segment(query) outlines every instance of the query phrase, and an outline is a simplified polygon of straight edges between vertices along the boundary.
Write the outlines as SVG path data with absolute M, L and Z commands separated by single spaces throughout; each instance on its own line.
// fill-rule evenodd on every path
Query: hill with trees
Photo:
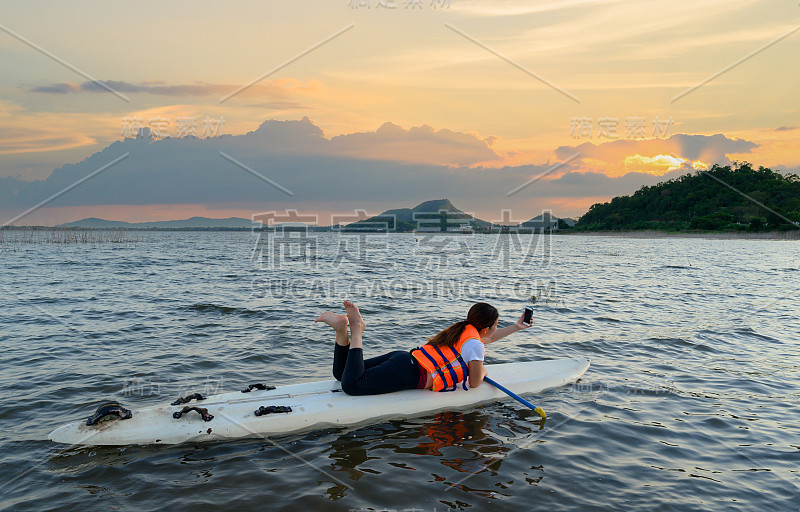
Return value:
M 784 175 L 763 167 L 755 169 L 747 161 L 729 166 L 714 166 L 706 171 L 700 171 L 651 186 L 644 186 L 630 196 L 615 197 L 610 202 L 594 204 L 579 220 L 574 229 L 581 231 L 616 230 L 671 230 L 760 231 L 800 229 L 800 177 L 796 174 Z
M 412 208 L 391 209 L 371 218 L 349 224 L 342 229 L 346 231 L 386 231 L 409 232 L 417 230 L 430 231 L 448 231 L 460 229 L 461 225 L 469 225 L 477 231 L 489 231 L 491 224 L 468 214 L 457 208 L 447 199 L 437 199 L 424 202 Z
M 475 233 L 510 232 L 528 233 L 570 228 L 577 222 L 573 219 L 561 219 L 547 212 L 517 225 L 504 225 L 485 221 L 462 211 L 446 198 L 425 201 L 412 208 L 390 209 L 378 215 L 340 227 L 335 225 L 343 231 L 384 232 L 457 232 L 468 226 Z

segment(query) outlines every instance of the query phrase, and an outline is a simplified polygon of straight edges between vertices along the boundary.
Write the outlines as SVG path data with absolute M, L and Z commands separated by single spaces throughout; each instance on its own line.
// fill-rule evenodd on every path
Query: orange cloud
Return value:
M 693 161 L 672 155 L 660 154 L 650 157 L 637 154 L 625 157 L 624 164 L 625 169 L 629 172 L 644 172 L 658 176 L 662 176 L 687 164 L 696 169 L 707 169 L 709 165 L 699 160 Z
M 743 139 L 730 138 L 721 134 L 709 136 L 699 135 L 676 134 L 667 139 L 646 139 L 640 140 L 626 139 L 607 142 L 596 145 L 588 142 L 575 147 L 561 146 L 555 152 L 562 160 L 577 154 L 581 155 L 574 163 L 584 171 L 598 172 L 611 177 L 618 177 L 633 172 L 645 173 L 657 176 L 661 176 L 683 167 L 698 169 L 706 168 L 713 164 L 725 165 L 731 163 L 731 156 L 747 154 L 758 148 L 759 144 Z

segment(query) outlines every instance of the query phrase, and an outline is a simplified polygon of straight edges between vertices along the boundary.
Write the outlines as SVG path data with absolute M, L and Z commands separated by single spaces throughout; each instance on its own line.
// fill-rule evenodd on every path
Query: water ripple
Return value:
M 507 509 L 602 510 L 795 510 L 798 496 L 800 342 L 800 317 L 793 280 L 800 254 L 795 244 L 759 240 L 635 239 L 585 236 L 553 237 L 550 255 L 534 262 L 498 259 L 510 237 L 478 236 L 464 238 L 471 259 L 442 269 L 419 260 L 419 237 L 405 234 L 370 240 L 375 260 L 336 260 L 341 234 L 319 234 L 316 259 L 293 258 L 280 268 L 260 268 L 251 260 L 255 238 L 251 233 L 185 233 L 150 233 L 126 246 L 61 247 L 25 246 L 2 252 L 5 279 L 16 294 L 0 312 L 0 414 L 1 508 L 12 510 L 199 510 L 224 507 L 234 510 Z M 333 332 L 311 321 L 324 309 L 339 309 L 343 298 L 356 297 L 366 317 L 365 350 L 370 354 L 415 346 L 459 318 L 474 300 L 489 300 L 501 310 L 501 324 L 511 324 L 535 294 L 534 327 L 487 347 L 487 363 L 585 356 L 593 365 L 581 381 L 533 397 L 549 414 L 541 431 L 533 413 L 512 401 L 422 417 L 224 443 L 108 448 L 64 448 L 43 440 L 54 426 L 88 416 L 104 399 L 117 399 L 131 408 L 155 405 L 195 391 L 233 392 L 255 382 L 288 383 L 330 378 Z

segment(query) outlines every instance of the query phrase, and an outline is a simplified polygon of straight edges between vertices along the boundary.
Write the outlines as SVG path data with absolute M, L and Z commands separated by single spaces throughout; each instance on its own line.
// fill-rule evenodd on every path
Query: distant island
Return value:
M 146 222 L 131 223 L 122 221 L 113 221 L 96 218 L 88 218 L 55 226 L 59 228 L 124 229 L 151 230 L 193 230 L 197 229 L 210 230 L 250 230 L 253 224 L 252 220 L 235 217 L 220 219 L 201 217 L 193 217 L 189 219 L 181 220 Z
M 361 232 L 439 232 L 482 233 L 515 231 L 525 233 L 554 231 L 570 228 L 576 224 L 577 220 L 558 218 L 548 213 L 544 213 L 529 220 L 515 225 L 506 225 L 491 223 L 470 215 L 457 208 L 452 202 L 445 198 L 426 201 L 412 208 L 391 209 L 373 217 L 343 225 L 324 226 L 295 223 L 278 224 L 266 226 L 249 219 L 235 217 L 220 219 L 201 217 L 179 220 L 134 223 L 93 218 L 88 218 L 55 226 L 55 229 L 77 230 L 84 229 L 108 230 L 199 231 L 294 230 Z M 4 229 L 38 229 L 34 226 L 21 227 L 8 226 Z
M 800 228 L 800 177 L 795 174 L 782 175 L 762 166 L 755 170 L 749 163 L 743 162 L 728 166 L 713 165 L 708 171 L 700 171 L 651 186 L 644 186 L 632 195 L 616 197 L 609 202 L 593 204 L 572 229 L 576 232 L 642 230 L 673 231 L 747 231 L 754 232 L 795 230 Z
M 404 232 L 451 232 L 474 233 L 506 232 L 511 231 L 526 233 L 555 231 L 574 226 L 577 221 L 573 219 L 561 219 L 548 213 L 544 213 L 525 222 L 509 225 L 491 223 L 470 215 L 458 208 L 446 198 L 426 201 L 412 208 L 390 209 L 376 216 L 340 227 L 334 226 L 344 231 L 381 231 Z

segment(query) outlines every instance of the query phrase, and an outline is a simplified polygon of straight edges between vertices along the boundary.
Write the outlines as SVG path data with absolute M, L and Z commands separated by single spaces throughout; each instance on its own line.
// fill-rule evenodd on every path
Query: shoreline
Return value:
M 551 233 L 560 236 L 592 236 L 645 239 L 680 238 L 693 238 L 723 240 L 800 240 L 800 229 L 789 231 L 750 232 L 693 232 L 649 230 L 605 231 L 586 231 L 556 230 Z M 85 233 L 134 233 L 173 232 L 272 232 L 272 230 L 245 228 L 196 227 L 172 228 L 87 227 L 81 228 L 76 227 L 64 228 L 45 226 L 29 226 L 23 227 L 10 226 L 0 228 L 0 243 L 4 242 L 5 235 L 10 237 L 20 232 L 37 232 L 47 234 L 57 233 L 61 235 L 79 236 Z M 499 233 L 480 233 L 393 231 L 344 231 L 346 233 L 376 234 L 451 235 L 472 235 L 495 234 Z M 308 231 L 317 233 L 338 232 L 327 227 L 321 228 L 316 226 L 310 226 Z
M 721 240 L 800 240 L 800 230 L 784 231 L 756 232 L 672 232 L 652 230 L 638 230 L 636 231 L 615 231 L 571 232 L 563 231 L 555 232 L 554 234 L 570 236 L 597 236 L 627 238 L 655 239 L 666 238 L 695 238 Z

